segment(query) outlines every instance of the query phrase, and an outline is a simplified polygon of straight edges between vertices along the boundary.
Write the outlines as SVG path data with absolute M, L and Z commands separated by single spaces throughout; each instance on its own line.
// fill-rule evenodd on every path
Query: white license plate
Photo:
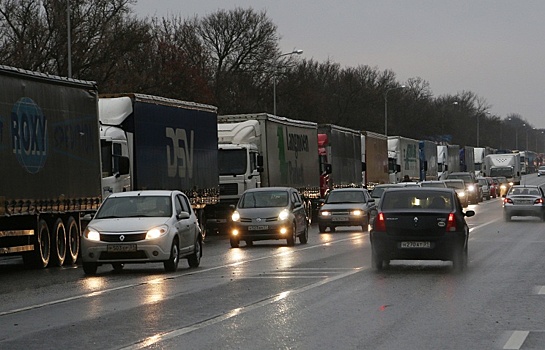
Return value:
M 137 245 L 135 244 L 123 244 L 121 245 L 107 245 L 107 252 L 136 252 L 137 250 Z
M 406 242 L 401 242 L 401 248 L 431 248 L 431 242 L 427 241 L 410 241 Z
M 336 216 L 332 217 L 332 221 L 348 221 L 349 219 L 349 218 L 345 216 L 341 216 L 335 217 Z
M 254 225 L 252 226 L 248 226 L 248 230 L 250 231 L 267 230 L 269 229 L 268 225 Z

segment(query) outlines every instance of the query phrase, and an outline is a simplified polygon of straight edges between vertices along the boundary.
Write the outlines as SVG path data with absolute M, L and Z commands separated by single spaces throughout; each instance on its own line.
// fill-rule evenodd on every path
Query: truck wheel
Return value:
M 235 238 L 230 238 L 230 244 L 231 248 L 238 248 L 239 246 L 239 239 Z
M 52 234 L 52 246 L 51 263 L 59 267 L 63 265 L 65 261 L 67 248 L 66 245 L 66 232 L 65 227 L 61 218 L 58 218 L 55 222 L 51 230 Z
M 170 272 L 174 272 L 177 270 L 179 261 L 179 252 L 178 243 L 177 239 L 174 239 L 172 243 L 170 256 L 168 260 L 164 261 L 164 267 L 165 271 Z
M 77 260 L 79 254 L 80 240 L 80 235 L 78 226 L 76 221 L 71 215 L 67 221 L 65 226 L 67 233 L 67 259 L 65 260 L 65 264 L 75 264 Z
M 25 265 L 34 268 L 45 268 L 48 266 L 50 257 L 50 235 L 49 231 L 48 226 L 45 220 L 40 219 L 37 226 L 36 233 L 34 240 L 34 251 L 24 254 L 23 258 Z
M 87 275 L 95 275 L 98 267 L 97 263 L 91 262 L 83 262 L 82 264 L 84 272 Z
M 198 238 L 196 242 L 195 241 L 194 252 L 188 257 L 188 261 L 189 267 L 193 268 L 197 268 L 200 264 L 201 259 L 202 255 L 202 241 Z

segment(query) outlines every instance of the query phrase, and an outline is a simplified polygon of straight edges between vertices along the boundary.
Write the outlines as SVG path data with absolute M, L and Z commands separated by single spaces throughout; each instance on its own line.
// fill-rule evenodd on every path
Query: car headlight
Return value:
M 351 213 L 352 216 L 362 216 L 363 214 L 362 210 L 353 210 Z
M 323 216 L 330 216 L 331 214 L 331 212 L 324 210 L 325 211 L 320 211 L 320 215 Z
M 231 220 L 234 222 L 236 222 L 240 220 L 240 213 L 239 215 L 238 211 L 234 211 L 231 217 Z
M 509 182 L 509 186 L 513 186 L 515 184 L 513 182 Z
M 506 187 L 503 183 L 500 187 L 501 189 L 505 189 Z
M 84 233 L 84 238 L 85 236 L 88 240 L 95 241 L 100 241 L 100 233 L 97 231 L 91 228 L 87 227 Z
M 278 218 L 280 221 L 284 221 L 284 220 L 288 219 L 289 215 L 289 211 L 286 209 L 284 209 L 279 213 Z
M 472 192 L 475 191 L 475 186 L 473 185 L 469 185 L 468 187 L 468 191 Z
M 160 237 L 164 235 L 168 232 L 168 227 L 163 225 L 163 226 L 156 227 L 151 229 L 146 233 L 146 237 L 145 238 L 146 240 L 151 239 L 155 239 Z
M 459 192 L 458 195 L 460 197 L 465 197 L 465 193 L 463 192 Z

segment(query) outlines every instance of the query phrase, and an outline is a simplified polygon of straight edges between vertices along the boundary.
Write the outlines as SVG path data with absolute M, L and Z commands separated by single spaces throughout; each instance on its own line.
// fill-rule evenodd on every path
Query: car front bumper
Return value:
M 248 223 L 241 223 L 231 224 L 229 231 L 229 237 L 241 240 L 263 240 L 286 239 L 292 235 L 292 222 L 285 220 L 286 221 L 268 222 L 262 224 Z
M 169 235 L 151 240 L 122 243 L 118 243 L 99 241 L 92 241 L 82 236 L 81 247 L 81 256 L 83 262 L 107 263 L 121 262 L 126 263 L 134 263 L 157 262 L 168 260 L 170 255 L 172 240 Z

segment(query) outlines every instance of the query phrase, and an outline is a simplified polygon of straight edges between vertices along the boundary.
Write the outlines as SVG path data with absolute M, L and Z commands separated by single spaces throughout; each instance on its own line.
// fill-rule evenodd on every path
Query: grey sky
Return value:
M 258 11 L 266 10 L 267 14 L 278 27 L 281 49 L 287 52 L 295 48 L 304 50 L 302 57 L 322 62 L 328 59 L 341 65 L 353 67 L 363 64 L 383 70 L 390 69 L 397 75 L 397 79 L 401 84 L 409 78 L 419 77 L 429 82 L 434 96 L 470 91 L 485 99 L 491 107 L 490 112 L 503 118 L 512 113 L 518 113 L 534 127 L 545 128 L 545 114 L 543 106 L 545 99 L 545 1 L 513 0 L 460 0 L 456 1 L 436 0 L 344 0 L 340 1 L 308 0 L 138 0 L 134 10 L 140 17 L 178 15 L 183 17 L 204 16 L 220 8 L 251 7 Z

